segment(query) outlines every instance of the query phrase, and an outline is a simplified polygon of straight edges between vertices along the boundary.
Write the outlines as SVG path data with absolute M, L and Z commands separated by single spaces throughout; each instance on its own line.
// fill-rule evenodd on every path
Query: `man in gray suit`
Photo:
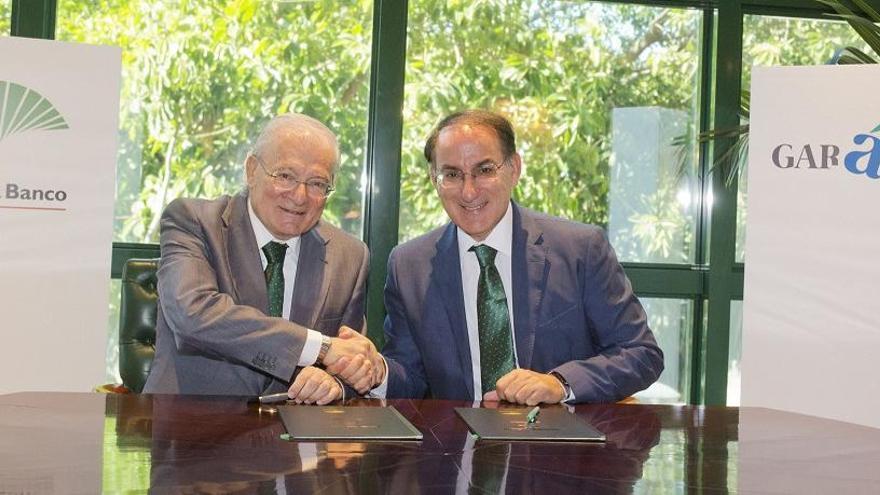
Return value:
M 374 381 L 371 360 L 377 352 L 368 339 L 339 339 L 336 334 L 363 330 L 368 251 L 363 242 L 319 220 L 339 166 L 338 144 L 335 135 L 319 121 L 297 113 L 276 117 L 267 124 L 245 162 L 247 189 L 241 193 L 212 200 L 178 199 L 167 206 L 161 220 L 161 258 L 158 275 L 159 301 L 156 354 L 144 391 L 150 393 L 210 394 L 254 396 L 287 391 L 296 402 L 324 404 L 344 397 L 343 385 L 323 368 L 332 364 L 337 375 L 362 392 Z
M 502 116 L 479 109 L 451 114 L 440 121 L 426 143 L 424 154 L 430 165 L 430 176 L 451 223 L 397 247 L 390 254 L 385 292 L 387 316 L 385 322 L 387 377 L 371 394 L 383 397 L 429 397 L 462 400 L 498 400 L 526 404 L 569 402 L 603 402 L 619 400 L 652 384 L 663 370 L 663 356 L 647 324 L 647 317 L 603 232 L 599 228 L 549 216 L 523 207 L 510 200 L 522 168 L 511 123 Z

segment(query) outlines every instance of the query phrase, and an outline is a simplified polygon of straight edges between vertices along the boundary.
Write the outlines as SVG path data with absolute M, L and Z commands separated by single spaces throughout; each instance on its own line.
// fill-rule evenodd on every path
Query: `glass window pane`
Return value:
M 650 326 L 664 354 L 665 368 L 658 381 L 645 390 L 634 395 L 644 403 L 671 403 L 682 404 L 687 402 L 691 371 L 691 346 L 693 322 L 693 301 L 680 299 L 640 298 L 648 316 Z
M 854 30 L 846 23 L 837 21 L 772 17 L 752 15 L 745 15 L 744 19 L 743 32 L 743 89 L 750 89 L 752 66 L 818 65 L 831 63 L 845 46 L 853 46 L 867 52 L 872 53 Z M 745 224 L 747 197 L 746 178 L 740 177 L 737 203 L 738 207 L 737 215 L 736 258 L 740 262 L 744 261 Z
M 0 0 L 0 36 L 6 36 L 10 35 L 11 27 L 11 0 Z
M 339 135 L 343 163 L 336 190 L 329 202 L 323 218 L 359 236 L 361 228 L 361 181 L 365 136 L 371 43 L 371 2 L 367 0 L 340 3 L 328 0 L 301 2 L 267 2 L 259 0 L 219 1 L 59 0 L 56 38 L 60 40 L 122 46 L 123 64 L 115 221 L 115 241 L 150 242 L 158 241 L 158 219 L 165 205 L 177 196 L 208 197 L 235 193 L 244 186 L 242 160 L 263 123 L 274 115 L 288 111 L 305 112 L 323 121 Z
M 739 406 L 741 394 L 741 373 L 742 337 L 743 303 L 741 300 L 733 300 L 730 306 L 730 316 L 729 339 L 727 393 L 727 406 Z
M 119 325 L 121 294 L 121 289 L 122 285 L 120 279 L 110 279 L 110 296 L 108 316 L 108 321 L 107 342 L 105 354 L 105 369 L 106 383 L 121 384 L 122 382 L 119 370 Z
M 679 262 L 692 261 L 696 209 L 692 203 L 688 174 L 681 174 L 672 138 L 691 132 L 696 119 L 701 15 L 698 11 L 605 3 L 523 0 L 515 2 L 451 2 L 427 0 L 410 2 L 402 160 L 400 239 L 407 240 L 447 221 L 428 177 L 422 149 L 429 130 L 443 116 L 460 108 L 491 108 L 508 116 L 514 124 L 526 168 L 515 195 L 521 204 L 556 215 L 606 227 L 621 260 Z M 686 155 L 681 166 L 686 173 L 693 161 Z

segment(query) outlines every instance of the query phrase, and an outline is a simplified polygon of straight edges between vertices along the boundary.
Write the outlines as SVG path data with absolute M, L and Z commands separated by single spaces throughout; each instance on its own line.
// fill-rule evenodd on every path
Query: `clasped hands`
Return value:
M 302 403 L 323 405 L 341 398 L 343 394 L 338 378 L 352 387 L 362 395 L 383 381 L 385 373 L 385 364 L 372 342 L 358 332 L 346 326 L 342 326 L 337 338 L 331 338 L 331 344 L 322 362 L 317 364 L 324 365 L 324 370 L 312 365 L 302 369 L 288 390 L 288 396 L 297 403 Z
M 543 403 L 558 403 L 565 399 L 565 389 L 560 380 L 550 374 L 541 373 L 525 369 L 514 369 L 500 378 L 496 383 L 496 389 L 484 394 L 483 401 L 503 401 L 531 406 Z
M 351 328 L 342 326 L 337 338 L 332 338 L 330 347 L 322 362 L 324 370 L 312 366 L 304 368 L 294 381 L 287 394 L 298 403 L 315 403 L 322 405 L 342 397 L 342 389 L 335 376 L 351 386 L 360 394 L 366 393 L 384 380 L 386 371 L 384 360 L 369 339 Z M 525 369 L 515 369 L 498 379 L 495 390 L 484 394 L 483 401 L 504 401 L 532 406 L 543 403 L 558 403 L 565 399 L 565 390 L 561 382 L 554 376 Z

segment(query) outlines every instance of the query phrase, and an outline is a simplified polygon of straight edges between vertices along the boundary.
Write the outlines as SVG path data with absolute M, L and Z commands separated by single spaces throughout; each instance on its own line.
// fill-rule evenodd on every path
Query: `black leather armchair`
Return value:
M 130 259 L 125 264 L 122 275 L 119 335 L 119 370 L 124 386 L 133 392 L 140 393 L 148 376 L 155 353 L 155 339 L 158 301 L 157 280 L 158 259 Z

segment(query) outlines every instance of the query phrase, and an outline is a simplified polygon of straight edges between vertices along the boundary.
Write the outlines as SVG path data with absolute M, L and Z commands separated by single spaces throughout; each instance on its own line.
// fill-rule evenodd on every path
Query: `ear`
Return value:
M 252 155 L 248 155 L 245 162 L 246 182 L 249 189 L 253 187 L 255 179 L 255 174 L 257 165 L 256 158 Z
M 518 153 L 514 153 L 510 158 L 511 164 L 513 184 L 517 184 L 521 174 L 522 168 L 522 161 L 521 157 Z

